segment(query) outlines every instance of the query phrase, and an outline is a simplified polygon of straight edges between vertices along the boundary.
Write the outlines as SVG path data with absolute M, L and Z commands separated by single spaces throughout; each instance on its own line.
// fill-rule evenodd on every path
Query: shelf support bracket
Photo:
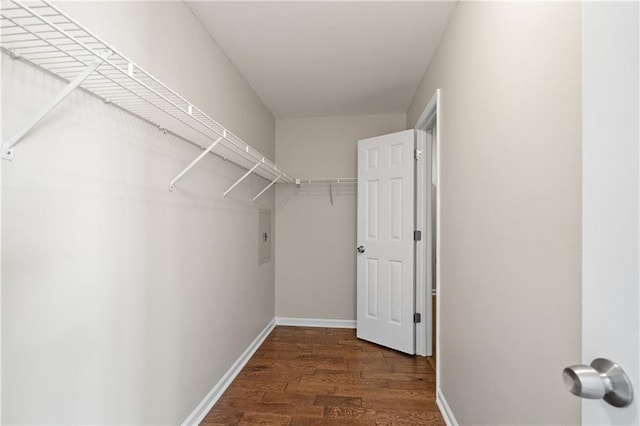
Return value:
M 240 183 L 246 178 L 260 165 L 263 160 L 264 162 L 264 158 L 263 157 L 262 161 L 257 163 L 250 169 L 232 185 L 224 192 L 223 197 L 223 198 L 227 196 L 229 192 L 230 192 Z
M 176 183 L 192 168 L 200 161 L 216 146 L 226 137 L 227 131 L 223 130 L 223 135 L 219 137 L 206 149 L 184 169 L 173 179 L 171 181 L 169 187 L 169 191 L 174 191 Z
M 111 55 L 112 51 L 106 51 L 93 62 L 88 65 L 73 81 L 69 82 L 61 92 L 44 107 L 29 121 L 20 129 L 14 133 L 11 137 L 2 143 L 1 151 L 3 159 L 12 160 L 14 155 L 13 147 L 34 127 L 46 116 L 61 102 L 68 96 L 87 78 Z
M 331 182 L 329 185 L 329 192 L 330 202 L 332 206 L 334 205 L 333 192 L 333 185 Z
M 280 175 L 277 177 L 268 185 L 259 193 L 252 199 L 252 202 L 255 202 L 256 198 L 257 199 L 264 193 L 282 177 Z

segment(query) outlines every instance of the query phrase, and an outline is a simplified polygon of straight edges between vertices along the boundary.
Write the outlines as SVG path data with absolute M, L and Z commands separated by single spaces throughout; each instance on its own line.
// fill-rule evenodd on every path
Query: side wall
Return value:
M 563 368 L 580 360 L 581 236 L 581 9 L 580 3 L 459 2 L 408 112 L 408 126 L 412 128 L 436 89 L 442 88 L 441 121 L 441 353 L 441 388 L 459 424 L 575 424 L 580 422 L 580 401 L 565 390 L 560 375 Z
M 169 180 L 200 152 L 196 147 L 159 132 L 156 128 L 93 97 L 76 91 L 16 146 L 14 161 L 2 163 L 2 424 L 180 424 L 274 316 L 274 261 L 258 266 L 258 207 L 274 209 L 273 189 L 254 204 L 249 201 L 267 182 L 253 176 L 225 200 L 221 193 L 245 171 L 210 155 L 184 178 L 174 193 L 167 190 Z M 275 151 L 275 120 L 184 4 L 180 2 L 107 2 L 61 4 L 63 9 L 271 158 Z M 2 54 L 2 137 L 6 137 L 62 88 L 64 83 Z
M 352 320 L 356 320 L 356 185 L 334 186 L 334 205 L 330 204 L 329 185 L 295 187 L 294 185 L 278 186 L 276 199 L 277 207 L 276 224 L 278 232 L 276 247 L 278 262 L 276 269 L 276 317 Z M 357 140 L 403 130 L 406 124 L 406 116 L 401 114 L 289 119 L 276 120 L 276 155 L 278 164 L 295 175 L 304 178 L 337 177 L 357 177 Z

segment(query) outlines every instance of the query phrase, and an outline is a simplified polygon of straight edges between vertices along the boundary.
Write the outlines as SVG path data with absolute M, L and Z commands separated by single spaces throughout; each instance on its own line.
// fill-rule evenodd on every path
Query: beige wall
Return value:
M 276 222 L 277 232 L 276 249 L 278 262 L 276 269 L 276 315 L 280 317 L 355 320 L 356 316 L 356 208 L 355 185 L 334 188 L 341 193 L 334 197 L 334 206 L 330 204 L 328 184 L 309 189 L 288 185 L 278 186 L 276 198 L 277 209 Z M 406 123 L 406 116 L 402 114 L 290 119 L 280 119 L 276 121 L 276 156 L 278 164 L 295 175 L 303 178 L 330 177 L 355 177 L 357 173 L 357 140 L 403 130 Z
M 580 359 L 581 233 L 581 11 L 580 3 L 460 2 L 456 8 L 407 115 L 409 128 L 413 126 L 437 87 L 442 89 L 441 120 L 441 307 L 441 388 L 459 424 L 577 424 L 580 420 L 580 401 L 565 390 L 560 375 L 562 368 Z
M 231 198 L 223 199 L 221 193 L 245 171 L 210 155 L 183 179 L 175 193 L 167 190 L 169 180 L 200 151 L 91 96 L 77 91 L 16 146 L 14 161 L 2 163 L 2 424 L 180 424 L 274 316 L 274 261 L 258 266 L 258 207 L 274 209 L 273 189 L 253 205 L 250 200 L 266 183 L 254 176 L 237 188 Z M 64 9 L 170 85 L 237 134 L 272 158 L 274 153 L 275 121 L 182 2 L 106 2 L 63 4 Z M 61 82 L 2 54 L 2 135 L 4 139 L 61 89 Z

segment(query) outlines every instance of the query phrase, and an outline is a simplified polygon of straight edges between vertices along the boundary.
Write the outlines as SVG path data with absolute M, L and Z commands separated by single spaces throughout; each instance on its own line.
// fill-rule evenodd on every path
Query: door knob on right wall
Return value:
M 624 407 L 630 404 L 633 400 L 633 390 L 631 382 L 626 374 L 620 366 L 614 362 L 603 358 L 598 358 L 593 360 L 590 366 L 582 365 L 569 366 L 563 370 L 563 380 L 569 392 L 579 397 L 590 399 L 603 399 L 612 406 L 619 407 Z

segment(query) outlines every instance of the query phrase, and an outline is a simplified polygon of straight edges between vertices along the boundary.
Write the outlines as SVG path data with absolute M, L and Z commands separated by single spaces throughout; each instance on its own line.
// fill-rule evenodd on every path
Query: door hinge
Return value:
M 414 323 L 421 323 L 421 313 L 414 313 Z
M 422 237 L 421 231 L 415 230 L 414 233 L 414 241 L 421 241 L 421 237 Z
M 414 156 L 415 160 L 420 160 L 422 158 L 423 154 L 422 150 L 418 149 L 415 149 L 414 152 Z

